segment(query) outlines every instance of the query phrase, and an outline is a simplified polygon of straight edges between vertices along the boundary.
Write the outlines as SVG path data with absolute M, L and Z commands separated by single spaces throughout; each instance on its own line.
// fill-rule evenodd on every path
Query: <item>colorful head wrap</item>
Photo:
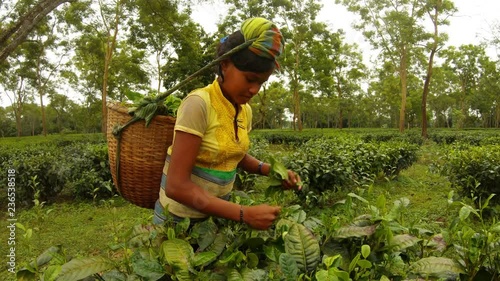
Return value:
M 241 27 L 241 31 L 245 39 L 245 41 L 256 38 L 256 40 L 250 45 L 249 50 L 250 50 L 259 56 L 276 60 L 276 58 L 280 56 L 283 50 L 284 44 L 284 39 L 281 33 L 274 23 L 264 18 L 258 17 L 254 18 L 251 18 L 244 21 Z

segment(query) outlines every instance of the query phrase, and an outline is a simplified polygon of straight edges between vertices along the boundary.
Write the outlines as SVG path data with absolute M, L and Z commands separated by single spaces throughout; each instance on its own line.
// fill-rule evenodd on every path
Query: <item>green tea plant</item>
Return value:
M 400 171 L 409 167 L 416 161 L 418 146 L 404 142 L 374 143 L 365 143 L 355 138 L 343 138 L 310 140 L 299 149 L 283 160 L 287 167 L 297 172 L 301 177 L 304 183 L 303 191 L 297 194 L 302 201 L 311 201 L 312 206 L 316 204 L 313 199 L 327 190 L 338 191 L 349 191 L 356 187 L 363 186 L 369 186 L 381 174 L 389 179 L 398 175 Z
M 35 191 L 39 201 L 49 203 L 64 191 L 78 199 L 100 199 L 109 198 L 116 193 L 112 189 L 111 176 L 108 159 L 107 147 L 105 143 L 91 143 L 84 139 L 80 142 L 74 140 L 68 141 L 62 140 L 66 145 L 61 147 L 57 147 L 58 141 L 54 140 L 51 142 L 22 147 L 0 147 L 0 159 L 5 160 L 0 163 L 0 168 L 5 170 L 10 169 L 16 170 L 16 198 L 20 206 L 34 207 Z M 37 186 L 36 191 L 31 187 L 32 177 L 36 177 Z M 0 177 L 0 184 L 6 184 L 6 177 Z
M 384 195 L 379 196 L 375 204 L 356 194 L 351 193 L 335 207 L 343 214 L 330 221 L 325 221 L 325 232 L 321 234 L 322 252 L 329 257 L 340 255 L 338 267 L 349 274 L 351 280 L 377 280 L 385 278 L 397 279 L 422 277 L 434 280 L 441 278 L 457 279 L 460 273 L 464 272 L 460 265 L 453 259 L 442 256 L 445 246 L 442 241 L 441 234 L 426 229 L 408 225 L 404 218 L 404 211 L 410 202 L 406 197 L 394 201 L 393 206 L 388 209 Z
M 500 145 L 472 146 L 462 143 L 458 143 L 449 147 L 449 152 L 444 157 L 441 167 L 441 172 L 448 177 L 453 186 L 457 189 L 458 193 L 466 197 L 475 198 L 477 204 L 479 200 L 484 200 L 489 197 L 492 193 L 500 194 Z M 497 198 L 493 198 L 492 204 L 499 202 Z
M 455 251 L 458 256 L 458 261 L 463 268 L 464 272 L 464 276 L 463 280 L 498 280 L 500 277 L 500 224 L 494 217 L 492 221 L 486 221 L 483 216 L 484 213 L 489 207 L 490 200 L 496 195 L 492 194 L 482 203 L 480 203 L 478 209 L 462 202 L 454 202 L 452 199 L 452 192 L 449 196 L 450 204 L 458 204 L 462 206 L 460 210 L 459 215 L 450 225 L 446 232 L 444 232 L 444 238 Z M 471 217 L 475 217 L 477 221 L 475 223 Z

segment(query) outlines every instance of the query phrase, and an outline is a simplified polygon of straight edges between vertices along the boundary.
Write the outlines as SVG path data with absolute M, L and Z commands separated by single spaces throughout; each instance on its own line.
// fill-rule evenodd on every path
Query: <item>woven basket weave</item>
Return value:
M 108 104 L 107 125 L 107 141 L 110 166 L 113 182 L 117 190 L 125 199 L 138 206 L 146 208 L 153 209 L 155 202 L 159 196 L 160 184 L 164 163 L 167 153 L 168 147 L 172 144 L 175 121 L 175 117 L 159 115 L 155 116 L 147 128 L 143 120 L 134 123 L 121 132 L 121 140 L 119 142 L 112 132 L 115 125 L 122 125 L 128 122 L 131 118 L 126 107 L 116 103 L 113 104 Z M 117 172 L 117 164 L 119 164 L 119 169 Z M 118 152 L 119 154 L 119 159 L 116 158 Z

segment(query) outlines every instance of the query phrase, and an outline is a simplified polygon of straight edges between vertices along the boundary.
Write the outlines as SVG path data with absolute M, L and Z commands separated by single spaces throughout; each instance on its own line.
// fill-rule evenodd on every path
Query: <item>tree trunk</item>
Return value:
M 67 2 L 74 2 L 77 0 L 42 0 L 29 11 L 20 17 L 18 21 L 10 28 L 0 34 L 0 62 L 4 61 L 26 38 L 27 36 L 44 17 L 60 5 Z
M 343 119 L 342 102 L 342 91 L 340 86 L 338 84 L 337 89 L 339 101 L 339 124 L 338 128 L 341 129 L 343 128 Z
M 47 135 L 46 122 L 45 109 L 43 103 L 43 90 L 41 72 L 41 55 L 39 55 L 37 61 L 37 84 L 38 92 L 40 99 L 40 103 L 42 118 L 42 132 L 45 137 Z
M 42 117 L 42 132 L 45 137 L 47 134 L 46 124 L 46 120 L 45 109 L 43 103 L 42 94 L 43 93 L 39 92 L 40 100 L 41 111 Z
M 157 80 L 158 78 L 157 92 L 158 96 L 161 92 L 161 85 L 162 81 L 161 68 L 161 51 L 160 51 L 156 53 L 157 71 L 158 75 Z
M 399 68 L 401 83 L 401 103 L 399 119 L 399 130 L 401 133 L 404 132 L 405 128 L 405 119 L 407 91 L 407 50 L 406 46 L 403 46 L 401 59 L 400 62 L 400 70 Z
M 430 83 L 432 78 L 433 66 L 433 59 L 438 47 L 438 19 L 439 11 L 442 5 L 442 0 L 438 0 L 434 9 L 434 14 L 431 18 L 434 26 L 434 34 L 433 39 L 434 39 L 429 59 L 426 77 L 425 79 L 423 92 L 422 97 L 422 132 L 421 136 L 425 139 L 429 138 L 428 137 L 427 128 L 428 127 L 427 120 L 427 107 L 426 109 L 427 98 L 429 91 Z
M 496 128 L 500 128 L 500 103 L 497 103 L 496 108 L 496 115 L 495 126 Z
M 427 72 L 425 80 L 424 85 L 422 96 L 422 131 L 421 135 L 424 139 L 428 139 L 427 126 L 428 126 L 427 121 L 427 107 L 426 109 L 427 98 L 429 91 L 430 84 L 432 76 L 433 68 L 433 59 L 437 49 L 437 42 L 435 41 L 432 49 L 430 55 L 428 65 Z
M 22 111 L 24 102 L 22 97 L 21 92 L 23 88 L 24 80 L 25 79 L 21 77 L 19 88 L 17 92 L 17 98 L 14 103 L 13 106 L 16 122 L 17 136 L 20 137 L 22 136 Z
M 302 119 L 300 109 L 299 83 L 298 72 L 300 63 L 299 52 L 298 48 L 294 51 L 296 51 L 295 56 L 295 63 L 293 71 L 293 100 L 294 114 L 293 112 L 294 118 L 294 131 L 296 128 L 300 131 L 302 131 Z
M 102 91 L 102 131 L 105 135 L 108 127 L 106 126 L 107 120 L 107 85 L 109 74 L 109 68 L 112 60 L 113 54 L 116 44 L 117 37 L 119 26 L 121 11 L 121 5 L 118 1 L 116 8 L 115 22 L 113 27 L 114 29 L 114 33 L 112 37 L 110 37 L 110 29 L 108 29 L 108 35 L 106 45 L 106 52 L 105 56 L 104 69 Z

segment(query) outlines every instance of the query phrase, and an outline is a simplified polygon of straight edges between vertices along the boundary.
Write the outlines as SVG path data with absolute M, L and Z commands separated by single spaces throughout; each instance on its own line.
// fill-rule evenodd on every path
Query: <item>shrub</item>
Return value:
M 14 169 L 16 173 L 16 200 L 23 206 L 31 206 L 37 192 L 39 200 L 50 202 L 65 189 L 75 198 L 105 198 L 113 195 L 111 188 L 111 177 L 106 144 L 101 141 L 89 141 L 84 137 L 81 143 L 76 140 L 68 141 L 64 140 L 60 141 L 56 140 L 38 144 L 13 147 L 0 146 L 0 168 L 5 171 L 9 169 Z M 3 174 L 0 178 L 0 184 L 7 186 L 6 178 Z
M 2 161 L 2 170 L 14 169 L 16 173 L 16 199 L 23 206 L 31 205 L 34 198 L 35 192 L 39 192 L 40 200 L 47 201 L 54 197 L 61 192 L 68 177 L 69 173 L 69 168 L 61 164 L 61 157 L 54 146 L 48 146 L 37 145 L 21 149 L 15 148 L 13 149 L 3 148 L 1 153 L 6 161 Z M 2 185 L 6 185 L 4 176 L 0 180 Z M 34 181 L 39 184 L 37 186 Z
M 338 190 L 342 188 L 347 188 L 351 186 L 371 183 L 374 179 L 382 174 L 388 177 L 392 177 L 398 175 L 400 171 L 412 165 L 416 161 L 418 146 L 404 142 L 370 143 L 365 143 L 360 140 L 353 138 L 347 137 L 343 138 L 319 140 L 311 140 L 294 153 L 286 160 L 285 165 L 297 172 L 301 175 L 305 185 L 310 190 L 316 192 L 321 192 L 327 190 Z
M 500 194 L 500 145 L 472 146 L 460 143 L 450 147 L 449 153 L 444 156 L 444 163 L 441 168 L 441 172 L 447 176 L 454 187 L 458 188 L 462 195 L 484 201 L 490 194 Z M 493 198 L 492 202 L 500 202 L 499 195 Z

